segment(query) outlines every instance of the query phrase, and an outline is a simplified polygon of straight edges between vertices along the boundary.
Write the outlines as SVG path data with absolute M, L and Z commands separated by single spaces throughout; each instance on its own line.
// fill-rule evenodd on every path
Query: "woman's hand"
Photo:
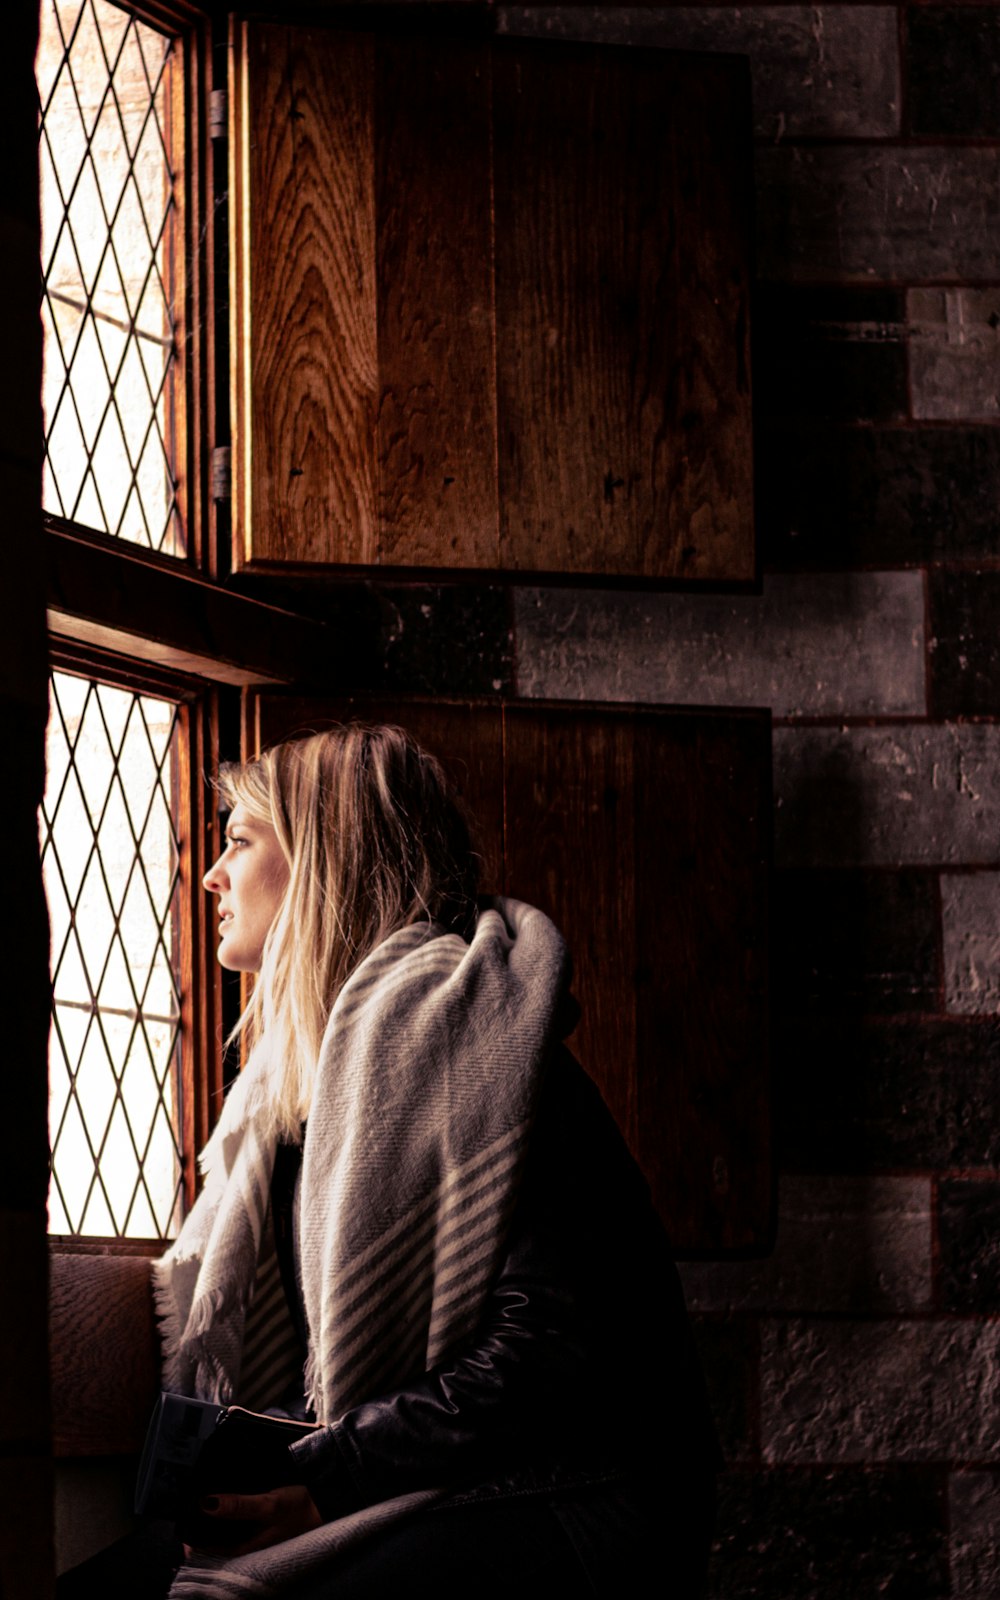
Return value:
M 205 1497 L 198 1507 L 203 1516 L 218 1524 L 218 1537 L 204 1547 L 207 1553 L 241 1555 L 268 1547 L 319 1527 L 323 1520 L 305 1485 L 290 1485 L 257 1494 L 222 1493 Z M 250 1535 L 234 1546 L 227 1538 L 227 1523 L 240 1523 L 239 1535 L 245 1535 L 250 1524 Z M 191 1546 L 185 1545 L 185 1555 L 193 1554 Z

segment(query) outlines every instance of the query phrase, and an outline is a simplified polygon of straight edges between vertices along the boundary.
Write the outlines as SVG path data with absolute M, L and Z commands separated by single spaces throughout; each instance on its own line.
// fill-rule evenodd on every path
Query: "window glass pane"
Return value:
M 178 849 L 173 790 L 176 779 L 177 707 L 169 702 L 57 672 L 52 675 L 42 860 L 51 924 L 54 1023 L 50 1041 L 50 1134 L 53 1168 L 49 1207 L 53 1233 L 169 1237 L 179 1224 L 181 1165 Z
M 180 248 L 172 171 L 171 82 L 174 42 L 104 0 L 42 0 L 36 72 L 40 107 L 44 364 L 43 399 L 47 447 L 42 504 L 57 515 L 166 553 L 183 556 L 186 542 L 176 497 L 177 407 L 182 399 L 176 377 L 174 304 L 180 285 L 174 255 Z

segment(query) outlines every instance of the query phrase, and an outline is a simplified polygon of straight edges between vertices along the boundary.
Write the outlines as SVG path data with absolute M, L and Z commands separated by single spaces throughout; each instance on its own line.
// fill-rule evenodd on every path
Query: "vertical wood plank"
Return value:
M 385 722 L 402 726 L 440 761 L 475 826 L 476 841 L 483 858 L 481 881 L 483 893 L 500 892 L 502 884 L 503 792 L 501 706 L 463 702 L 410 702 L 398 696 L 314 697 L 263 692 L 256 696 L 258 749 L 262 749 L 281 740 L 353 719 L 376 723 Z
M 637 1138 L 634 1150 L 678 1249 L 715 1251 L 759 1247 L 767 1240 L 771 1210 L 770 1114 L 766 1044 L 766 885 L 768 822 L 769 727 L 767 717 L 638 715 L 635 720 L 636 911 L 638 935 Z
M 374 443 L 377 390 L 373 138 L 374 43 L 370 37 L 256 23 L 244 25 L 242 150 L 246 176 L 236 190 L 235 236 L 249 228 L 240 254 L 242 329 L 241 381 L 250 387 L 234 404 L 236 472 L 249 475 L 237 509 L 236 547 L 256 563 L 283 560 L 371 563 L 377 555 Z
M 184 324 L 175 340 L 185 365 L 185 421 L 187 440 L 184 458 L 189 479 L 186 513 L 189 552 L 198 569 L 214 577 L 225 576 L 218 571 L 215 522 L 216 507 L 209 494 L 209 465 L 215 438 L 215 327 L 211 309 L 215 303 L 214 270 L 214 201 L 212 175 L 212 146 L 207 127 L 207 112 L 211 79 L 212 41 L 208 22 L 192 28 L 177 46 L 183 53 L 183 70 L 176 74 L 183 84 L 174 88 L 174 116 L 184 116 L 185 135 L 183 181 L 178 187 L 180 194 L 178 235 L 184 242 L 188 264 L 183 294 L 177 296 Z
M 511 569 L 598 574 L 753 576 L 752 508 L 749 491 L 749 398 L 746 362 L 747 182 L 733 212 L 733 153 L 723 138 L 709 137 L 718 94 L 733 100 L 733 64 L 715 65 L 688 86 L 689 58 L 660 52 L 498 41 L 494 75 L 498 431 L 501 509 L 501 566 Z M 734 133 L 732 116 L 723 118 L 726 139 Z
M 227 80 L 228 124 L 227 153 L 229 264 L 230 417 L 232 493 L 231 510 L 231 562 L 236 571 L 252 559 L 251 522 L 253 511 L 251 457 L 253 399 L 250 329 L 250 148 L 248 60 L 248 23 L 230 14 L 228 26 L 228 73 Z
M 572 1047 L 601 1089 L 649 1182 L 655 1202 L 680 1252 L 761 1248 L 772 1226 L 764 980 L 765 877 L 769 731 L 767 718 L 540 706 L 506 708 L 505 719 L 508 891 L 540 904 L 560 926 L 575 958 L 575 990 L 584 1012 Z
M 488 44 L 387 36 L 376 43 L 375 134 L 379 396 L 377 443 L 380 479 L 379 560 L 388 565 L 495 567 L 498 563 L 495 375 L 494 371 L 489 58 Z
M 596 1083 L 633 1149 L 636 1142 L 636 928 L 633 872 L 636 856 L 633 803 L 632 728 L 629 718 L 577 709 L 508 706 L 504 718 L 506 809 L 505 847 L 506 893 L 536 904 L 550 915 L 568 942 L 574 962 L 574 991 L 584 1011 L 571 1045 Z
M 669 140 L 672 153 L 670 205 L 677 246 L 672 259 L 674 278 L 670 293 L 678 331 L 676 358 L 668 351 L 662 373 L 670 397 L 671 461 L 667 482 L 667 526 L 685 530 L 672 573 L 691 579 L 753 579 L 755 572 L 749 297 L 753 259 L 752 212 L 753 184 L 749 64 L 746 59 L 680 55 L 669 103 Z M 663 551 L 656 526 L 642 542 L 637 572 L 654 577 L 663 571 Z
M 640 311 L 636 229 L 640 155 L 624 77 L 613 69 L 617 53 L 513 44 L 497 51 L 494 67 L 497 344 L 502 565 L 512 568 L 605 571 L 614 552 L 626 570 L 634 563 L 637 451 L 642 391 L 650 387 L 645 365 L 631 380 L 625 357 L 636 341 Z M 649 220 L 655 231 L 661 221 L 654 212 Z M 651 240 L 650 260 L 660 254 Z
M 205 779 L 218 773 L 218 696 L 214 692 L 180 708 L 180 732 L 175 789 L 182 885 L 189 886 L 180 915 L 181 1029 L 182 1048 L 181 1087 L 184 1209 L 192 1207 L 198 1190 L 197 1153 L 203 1148 L 221 1109 L 223 1099 L 221 977 L 216 957 L 216 912 L 207 893 L 200 890 L 202 877 L 221 851 L 220 816 Z

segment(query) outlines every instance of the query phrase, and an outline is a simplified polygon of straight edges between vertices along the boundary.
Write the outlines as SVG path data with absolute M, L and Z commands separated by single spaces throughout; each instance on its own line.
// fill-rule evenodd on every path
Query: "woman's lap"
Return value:
M 648 1593 L 674 1600 L 695 1600 L 701 1591 L 711 1527 L 711 1492 L 686 1496 L 686 1504 L 618 1482 L 553 1495 L 525 1494 L 444 1506 L 421 1512 L 388 1527 L 330 1570 L 329 1575 L 294 1590 L 294 1600 L 393 1600 L 401 1594 L 475 1595 L 477 1600 L 527 1600 L 556 1593 L 563 1600 L 639 1600 Z M 181 1549 L 165 1528 L 153 1524 L 60 1578 L 56 1600 L 164 1600 Z
M 401 1593 L 473 1595 L 479 1600 L 531 1600 L 556 1594 L 563 1600 L 641 1600 L 648 1595 L 659 1600 L 696 1600 L 702 1593 L 714 1512 L 714 1482 L 698 1479 L 678 1496 L 620 1481 L 562 1493 L 511 1496 L 440 1507 L 407 1519 L 388 1529 L 327 1578 L 295 1592 L 295 1600 L 397 1600 Z
M 295 1600 L 397 1600 L 401 1594 L 475 1595 L 478 1600 L 557 1594 L 567 1600 L 593 1600 L 594 1591 L 573 1546 L 544 1496 L 528 1496 L 462 1505 L 418 1514 L 386 1529 L 326 1578 L 295 1592 Z

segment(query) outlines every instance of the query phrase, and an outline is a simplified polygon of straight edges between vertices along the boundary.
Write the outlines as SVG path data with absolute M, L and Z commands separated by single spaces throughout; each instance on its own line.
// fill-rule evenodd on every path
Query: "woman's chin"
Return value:
M 219 965 L 225 970 L 236 971 L 244 970 L 238 946 L 234 946 L 233 941 L 223 933 L 220 937 L 216 954 Z
M 225 970 L 236 972 L 258 972 L 260 968 L 259 954 L 241 949 L 237 943 L 223 934 L 220 939 L 216 954 L 218 963 Z

